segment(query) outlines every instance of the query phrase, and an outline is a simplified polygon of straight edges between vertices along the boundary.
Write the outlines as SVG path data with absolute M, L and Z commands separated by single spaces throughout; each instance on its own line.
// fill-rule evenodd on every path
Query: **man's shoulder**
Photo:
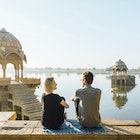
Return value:
M 80 93 L 84 90 L 81 88 L 79 89 L 78 90 L 77 88 L 76 93 Z
M 97 88 L 93 88 L 97 91 L 101 91 L 101 89 Z
M 100 90 L 102 89 L 96 88 L 95 87 L 95 91 L 100 94 L 101 94 L 102 91 Z

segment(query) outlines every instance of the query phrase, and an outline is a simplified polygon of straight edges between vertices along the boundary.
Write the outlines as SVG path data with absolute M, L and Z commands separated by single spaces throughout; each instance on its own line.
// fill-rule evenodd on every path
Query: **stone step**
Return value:
M 28 112 L 26 113 L 30 115 L 28 117 L 34 120 L 37 118 L 38 121 L 40 119 L 41 121 L 42 110 L 42 106 L 41 104 L 37 99 L 33 92 L 33 91 L 30 90 L 26 85 L 20 84 L 11 84 L 13 85 L 9 85 L 9 89 L 12 93 L 14 97 L 15 98 L 17 99 L 20 104 L 21 105 L 16 105 L 19 106 L 22 108 L 23 112 Z

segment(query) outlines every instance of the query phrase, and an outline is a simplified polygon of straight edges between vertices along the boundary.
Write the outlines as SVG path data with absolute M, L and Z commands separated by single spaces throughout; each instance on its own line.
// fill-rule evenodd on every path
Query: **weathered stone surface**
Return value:
M 60 133 L 55 134 L 51 134 L 43 131 L 43 127 L 41 123 L 41 121 L 15 121 L 17 120 L 11 121 L 7 121 L 9 120 L 4 121 L 0 121 L 0 140 L 10 140 L 8 139 L 16 140 L 20 140 L 18 139 L 25 140 L 59 140 L 57 139 L 66 140 L 110 140 L 139 140 L 140 138 L 140 123 L 139 125 L 140 120 L 137 121 L 133 120 L 126 120 L 104 119 L 106 120 L 102 120 L 103 127 L 105 128 L 105 132 L 97 133 L 74 133 L 62 134 L 64 133 L 58 134 Z
M 16 119 L 16 114 L 13 110 L 13 112 L 0 112 L 0 121 L 14 120 Z
M 132 125 L 132 126 L 136 125 L 140 125 L 138 122 L 138 121 L 134 120 L 123 120 L 109 119 L 104 119 L 103 118 L 102 123 L 106 125 L 112 125 L 110 126 L 115 125 L 115 126 L 122 125 L 120 126 L 125 125 L 125 126 L 128 125 Z M 139 121 L 139 122 L 140 122 L 140 121 Z

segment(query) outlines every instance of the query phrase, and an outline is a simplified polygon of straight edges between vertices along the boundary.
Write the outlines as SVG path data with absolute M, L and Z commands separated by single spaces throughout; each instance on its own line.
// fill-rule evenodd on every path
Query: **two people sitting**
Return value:
M 82 88 L 79 89 L 75 91 L 75 92 L 71 99 L 74 102 L 76 115 L 77 120 L 83 127 L 88 128 L 96 127 L 101 121 L 101 119 L 99 110 L 101 94 L 101 90 L 97 88 L 92 87 L 92 85 L 94 77 L 92 73 L 88 71 L 84 71 L 82 75 Z M 43 93 L 42 98 L 43 112 L 42 125 L 50 129 L 59 129 L 64 122 L 65 117 L 64 114 L 64 110 L 65 108 L 69 108 L 69 106 L 65 100 L 65 98 L 60 96 L 61 95 L 55 94 L 53 92 L 56 88 L 57 90 L 57 85 L 54 78 L 52 77 L 50 78 L 46 78 L 44 85 L 45 93 Z

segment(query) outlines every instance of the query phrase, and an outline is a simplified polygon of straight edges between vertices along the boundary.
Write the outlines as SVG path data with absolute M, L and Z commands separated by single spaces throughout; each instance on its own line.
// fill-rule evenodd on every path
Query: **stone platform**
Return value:
M 40 121 L 15 121 L 17 120 L 11 121 L 1 121 L 0 124 L 0 140 L 10 140 L 8 139 L 17 140 L 59 140 L 57 139 L 64 140 L 94 140 L 92 139 L 99 140 L 139 140 L 140 138 L 140 121 L 131 120 L 127 121 L 123 120 L 124 121 L 120 120 L 111 119 L 113 120 L 105 119 L 106 120 L 102 120 L 102 124 L 105 129 L 105 132 L 99 133 L 88 133 L 84 134 L 78 133 L 71 133 L 65 134 L 67 133 L 51 134 L 43 131 L 43 128 Z
M 105 131 L 103 132 L 83 133 L 52 133 L 45 132 L 40 121 L 22 121 L 15 120 L 15 115 L 17 115 L 13 112 L 1 112 L 0 115 L 0 140 L 10 140 L 8 139 L 17 140 L 63 140 L 109 140 L 140 140 L 140 120 L 126 120 L 106 119 L 102 119 L 102 125 Z
M 12 112 L 0 112 L 0 122 L 10 120 L 15 120 L 17 117 L 16 113 L 14 111 Z

